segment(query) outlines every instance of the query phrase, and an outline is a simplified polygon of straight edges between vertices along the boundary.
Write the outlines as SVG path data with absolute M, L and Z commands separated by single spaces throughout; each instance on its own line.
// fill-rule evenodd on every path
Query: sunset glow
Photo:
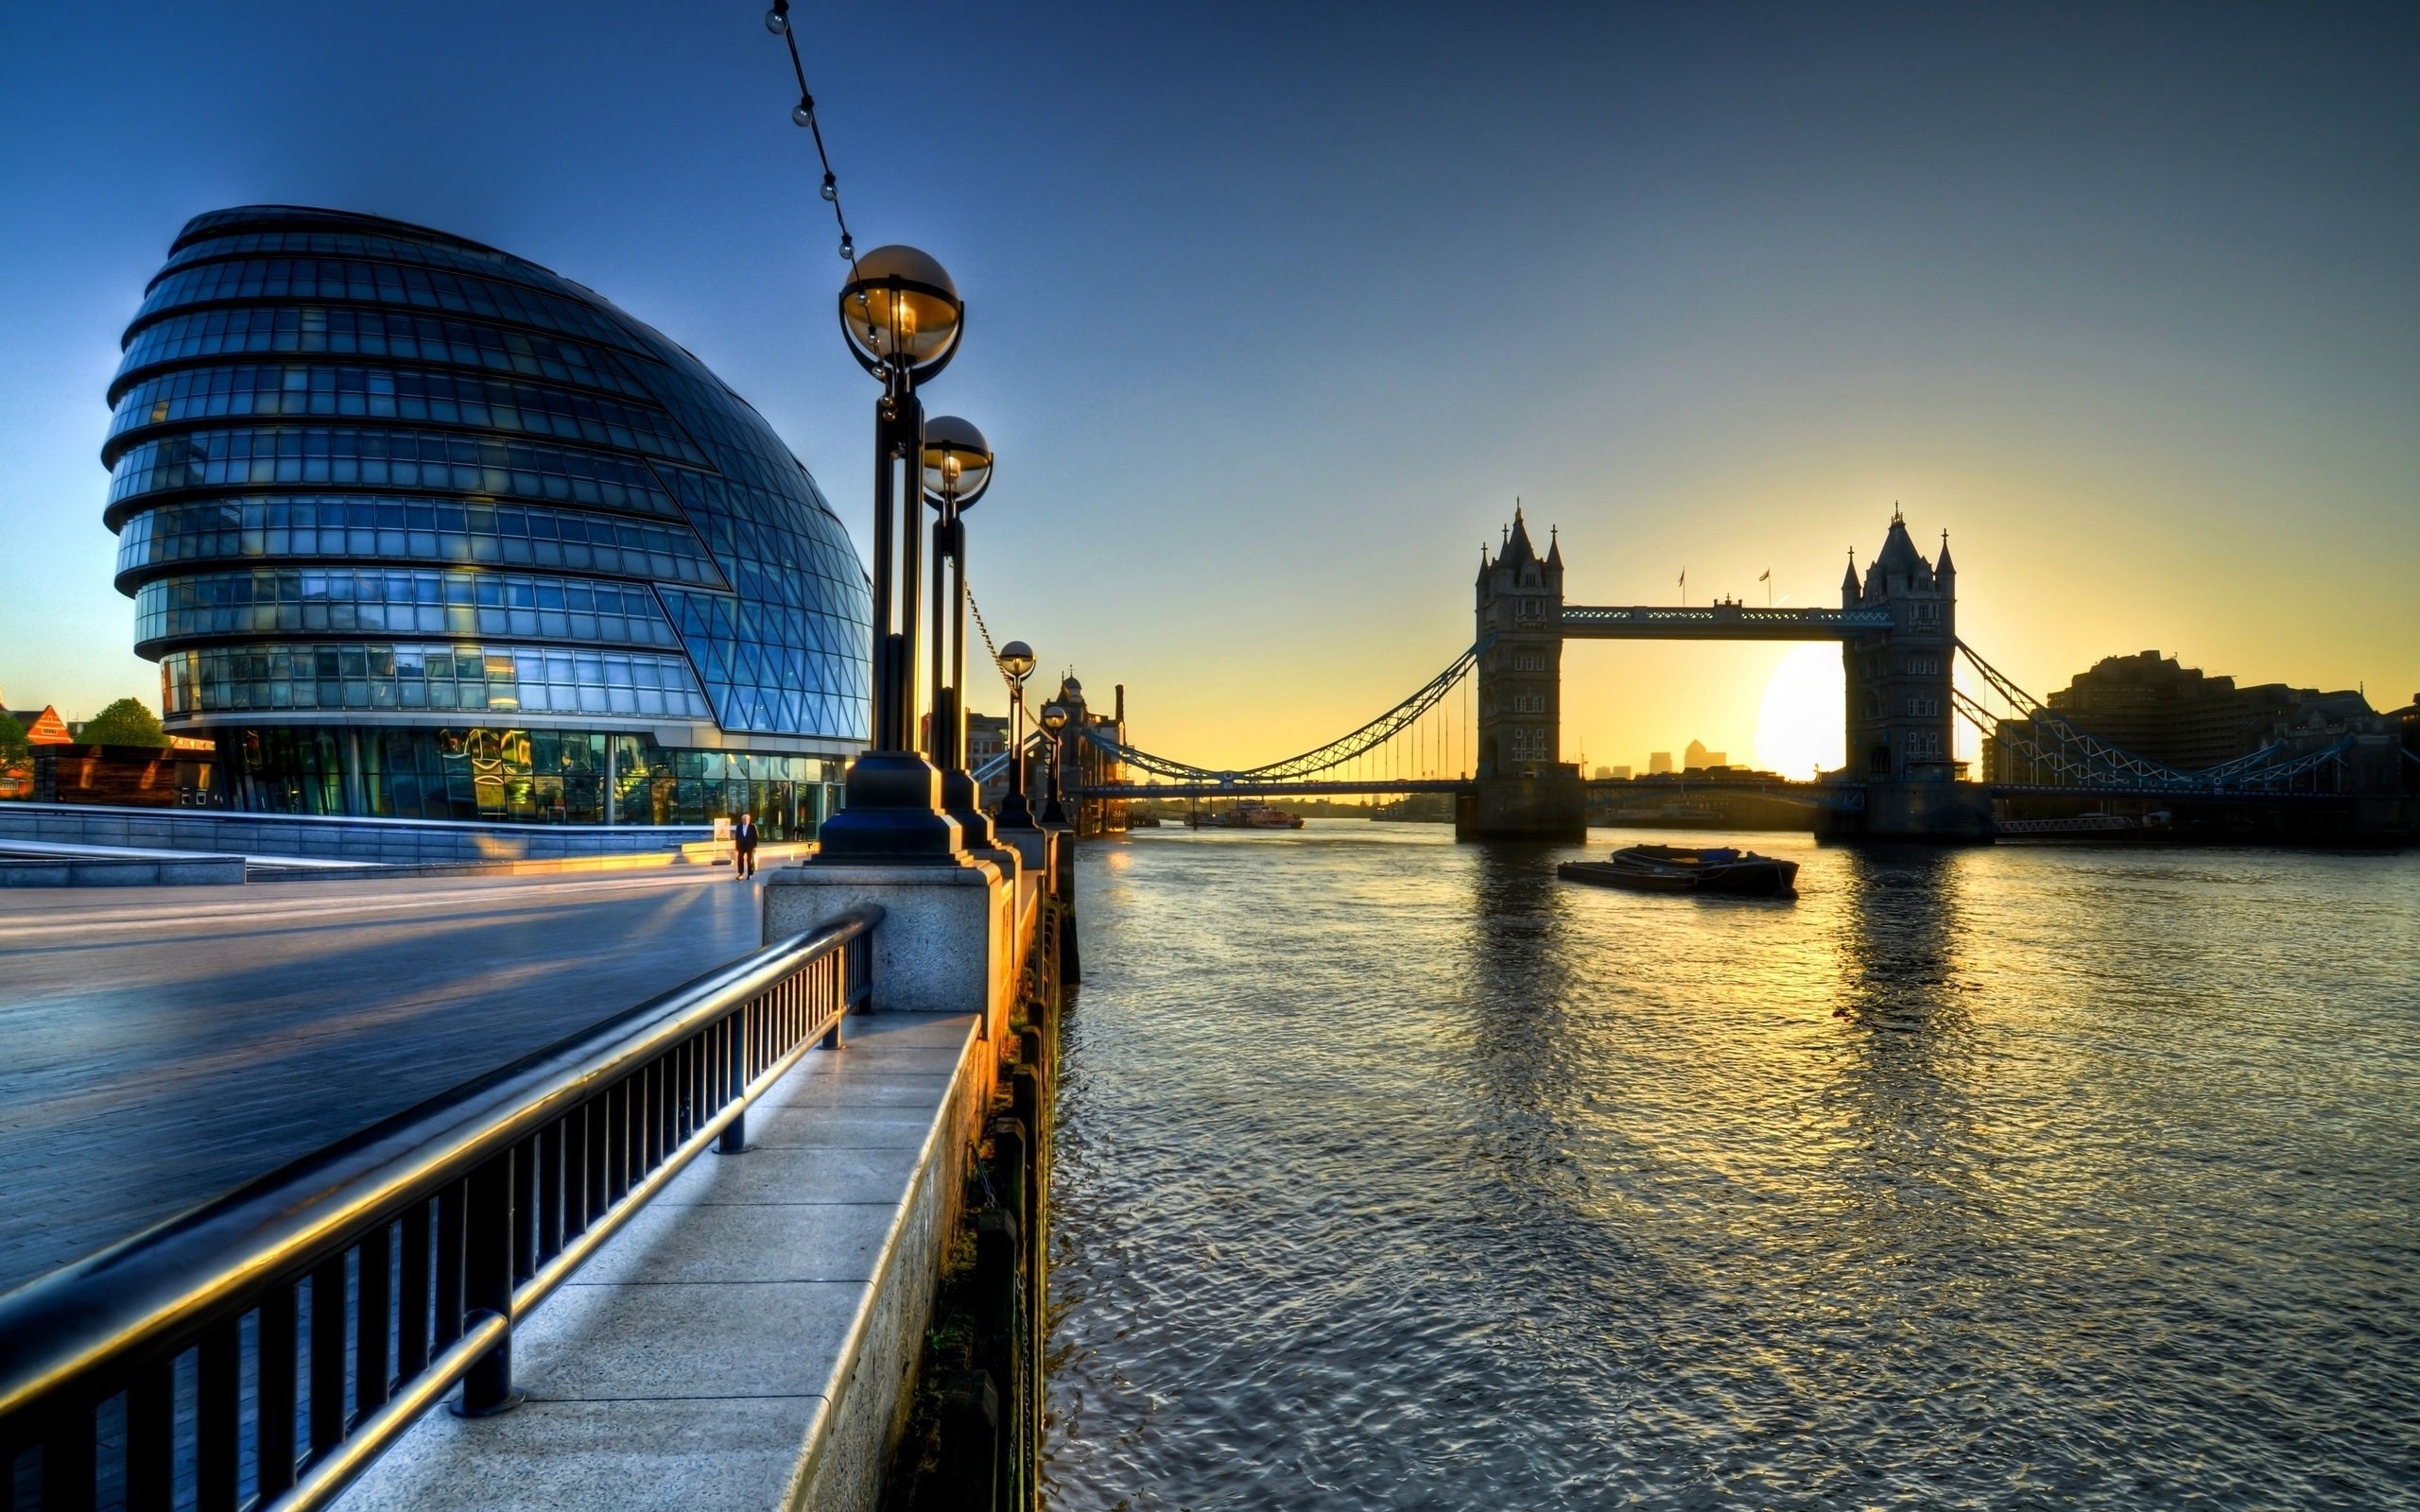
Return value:
M 1762 694 L 1755 732 L 1755 761 L 1759 766 L 1792 778 L 1805 779 L 1820 768 L 1834 768 L 1841 764 L 1843 674 L 1840 648 L 1826 644 L 1808 644 L 1792 648 L 1774 670 Z

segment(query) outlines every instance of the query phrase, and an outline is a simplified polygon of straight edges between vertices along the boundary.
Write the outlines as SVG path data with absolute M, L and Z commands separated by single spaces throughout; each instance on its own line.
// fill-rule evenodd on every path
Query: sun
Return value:
M 1811 644 L 1794 647 L 1774 669 L 1762 696 L 1754 740 L 1758 765 L 1789 778 L 1805 780 L 1821 768 L 1837 768 L 1842 764 L 1844 676 L 1841 654 L 1836 645 Z

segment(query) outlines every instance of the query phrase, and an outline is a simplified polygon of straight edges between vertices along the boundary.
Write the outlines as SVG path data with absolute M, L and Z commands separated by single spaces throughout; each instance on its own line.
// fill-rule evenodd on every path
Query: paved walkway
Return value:
M 543 1512 L 609 1506 L 624 1512 L 764 1512 L 789 1505 L 872 1506 L 904 1367 L 919 1347 L 946 1212 L 983 1092 L 973 1016 L 852 1015 L 843 1051 L 811 1052 L 750 1110 L 746 1154 L 702 1154 L 514 1333 L 515 1379 L 528 1401 L 500 1417 L 466 1421 L 441 1408 L 426 1414 L 337 1503 L 342 1512 Z
M 0 1290 L 116 1240 L 287 1160 L 757 948 L 759 890 L 722 867 L 601 877 L 290 881 L 273 886 L 17 890 L 0 900 Z

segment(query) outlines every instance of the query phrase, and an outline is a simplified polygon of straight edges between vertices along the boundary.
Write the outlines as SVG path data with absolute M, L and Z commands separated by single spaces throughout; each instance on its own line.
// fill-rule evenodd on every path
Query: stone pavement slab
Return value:
M 859 1504 L 881 1422 L 867 1392 L 899 1388 L 894 1356 L 920 1337 L 942 1202 L 954 1194 L 957 1151 L 986 1090 L 975 1016 L 853 1015 L 840 1052 L 812 1052 L 748 1111 L 749 1147 L 740 1156 L 701 1155 L 515 1332 L 515 1375 L 529 1402 L 500 1417 L 472 1422 L 441 1410 L 425 1415 L 341 1500 L 345 1512 L 676 1508 L 763 1512 L 789 1506 Z

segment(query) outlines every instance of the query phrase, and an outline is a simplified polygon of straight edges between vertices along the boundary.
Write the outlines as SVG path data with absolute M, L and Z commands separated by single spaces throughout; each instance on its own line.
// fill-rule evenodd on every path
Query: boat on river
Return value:
M 1558 875 L 1565 880 L 1649 892 L 1693 892 L 1740 896 L 1793 896 L 1798 864 L 1728 847 L 1698 848 L 1642 845 L 1616 850 L 1607 862 L 1567 862 L 1558 865 Z
M 1270 805 L 1253 802 L 1239 802 L 1225 810 L 1208 815 L 1196 815 L 1190 821 L 1195 828 L 1244 829 L 1301 829 L 1305 823 L 1300 816 Z

